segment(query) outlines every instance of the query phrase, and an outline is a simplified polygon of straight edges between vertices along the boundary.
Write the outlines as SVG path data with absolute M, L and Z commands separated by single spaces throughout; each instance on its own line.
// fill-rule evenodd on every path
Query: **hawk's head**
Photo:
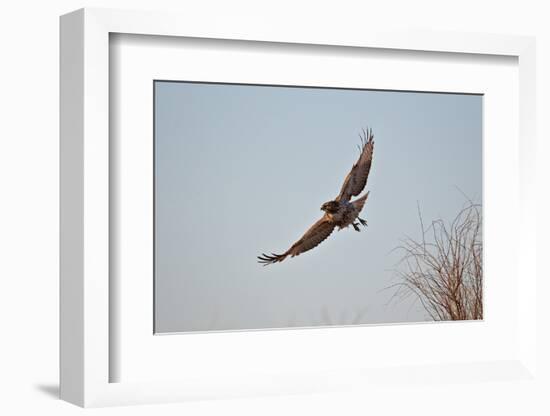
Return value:
M 339 209 L 339 202 L 335 201 L 330 201 L 323 204 L 320 209 L 328 213 L 336 213 Z

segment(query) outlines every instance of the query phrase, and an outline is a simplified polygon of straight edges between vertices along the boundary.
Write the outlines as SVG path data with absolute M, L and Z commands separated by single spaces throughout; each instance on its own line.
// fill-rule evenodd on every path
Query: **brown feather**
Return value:
M 372 162 L 374 143 L 374 137 L 370 129 L 366 131 L 363 129 L 363 135 L 360 135 L 362 144 L 361 149 L 361 153 L 358 160 L 353 166 L 351 170 L 346 177 L 340 192 L 336 200 L 341 201 L 349 201 L 352 196 L 356 196 L 360 194 L 366 185 Z
M 283 254 L 276 254 L 272 253 L 271 255 L 262 254 L 262 256 L 258 256 L 258 261 L 266 265 L 281 262 L 288 256 L 294 257 L 314 248 L 327 238 L 331 234 L 335 227 L 335 225 L 331 222 L 327 216 L 324 216 L 308 229 L 304 235 L 297 241 Z

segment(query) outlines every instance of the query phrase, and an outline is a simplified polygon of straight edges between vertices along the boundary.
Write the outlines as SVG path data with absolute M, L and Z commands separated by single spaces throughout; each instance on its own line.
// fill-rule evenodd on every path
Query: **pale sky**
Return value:
M 404 236 L 419 237 L 418 203 L 425 221 L 438 218 L 452 220 L 465 201 L 461 191 L 479 203 L 482 196 L 482 96 L 470 95 L 166 82 L 155 82 L 155 166 L 156 195 L 155 332 L 172 332 L 314 326 L 331 324 L 415 322 L 429 319 L 418 303 L 388 301 L 393 292 L 384 289 L 396 282 L 393 270 L 399 257 L 393 250 Z M 322 216 L 320 205 L 336 197 L 347 173 L 357 159 L 360 129 L 367 126 L 373 129 L 375 144 L 373 163 L 366 189 L 372 191 L 361 215 L 370 225 L 359 233 L 351 228 L 336 232 L 315 249 L 279 264 L 263 267 L 255 259 L 262 252 L 282 253 Z

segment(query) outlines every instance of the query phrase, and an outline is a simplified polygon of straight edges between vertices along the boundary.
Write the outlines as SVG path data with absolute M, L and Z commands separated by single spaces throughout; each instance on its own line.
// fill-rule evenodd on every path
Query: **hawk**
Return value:
M 284 261 L 288 256 L 293 257 L 312 249 L 328 238 L 337 226 L 339 230 L 352 225 L 356 231 L 360 231 L 359 225 L 366 226 L 367 222 L 358 216 L 364 206 L 369 195 L 369 192 L 351 202 L 351 198 L 360 194 L 366 185 L 372 161 L 374 144 L 372 130 L 368 129 L 360 134 L 361 143 L 360 148 L 360 156 L 346 177 L 339 194 L 335 199 L 323 204 L 320 209 L 325 212 L 322 218 L 312 225 L 301 238 L 297 241 L 285 252 L 281 254 L 272 253 L 268 255 L 264 253 L 257 257 L 260 264 L 267 265 Z

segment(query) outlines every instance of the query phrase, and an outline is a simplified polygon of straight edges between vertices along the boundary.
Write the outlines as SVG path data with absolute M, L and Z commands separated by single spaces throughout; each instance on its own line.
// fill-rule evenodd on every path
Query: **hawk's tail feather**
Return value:
M 258 262 L 264 265 L 265 266 L 270 264 L 274 264 L 278 262 L 281 262 L 287 257 L 288 253 L 280 254 L 271 253 L 271 255 L 266 254 L 262 252 L 262 255 L 257 257 L 258 258 Z
M 370 191 L 367 191 L 363 196 L 359 198 L 354 201 L 352 201 L 352 204 L 360 211 L 362 210 L 367 200 L 370 193 Z

